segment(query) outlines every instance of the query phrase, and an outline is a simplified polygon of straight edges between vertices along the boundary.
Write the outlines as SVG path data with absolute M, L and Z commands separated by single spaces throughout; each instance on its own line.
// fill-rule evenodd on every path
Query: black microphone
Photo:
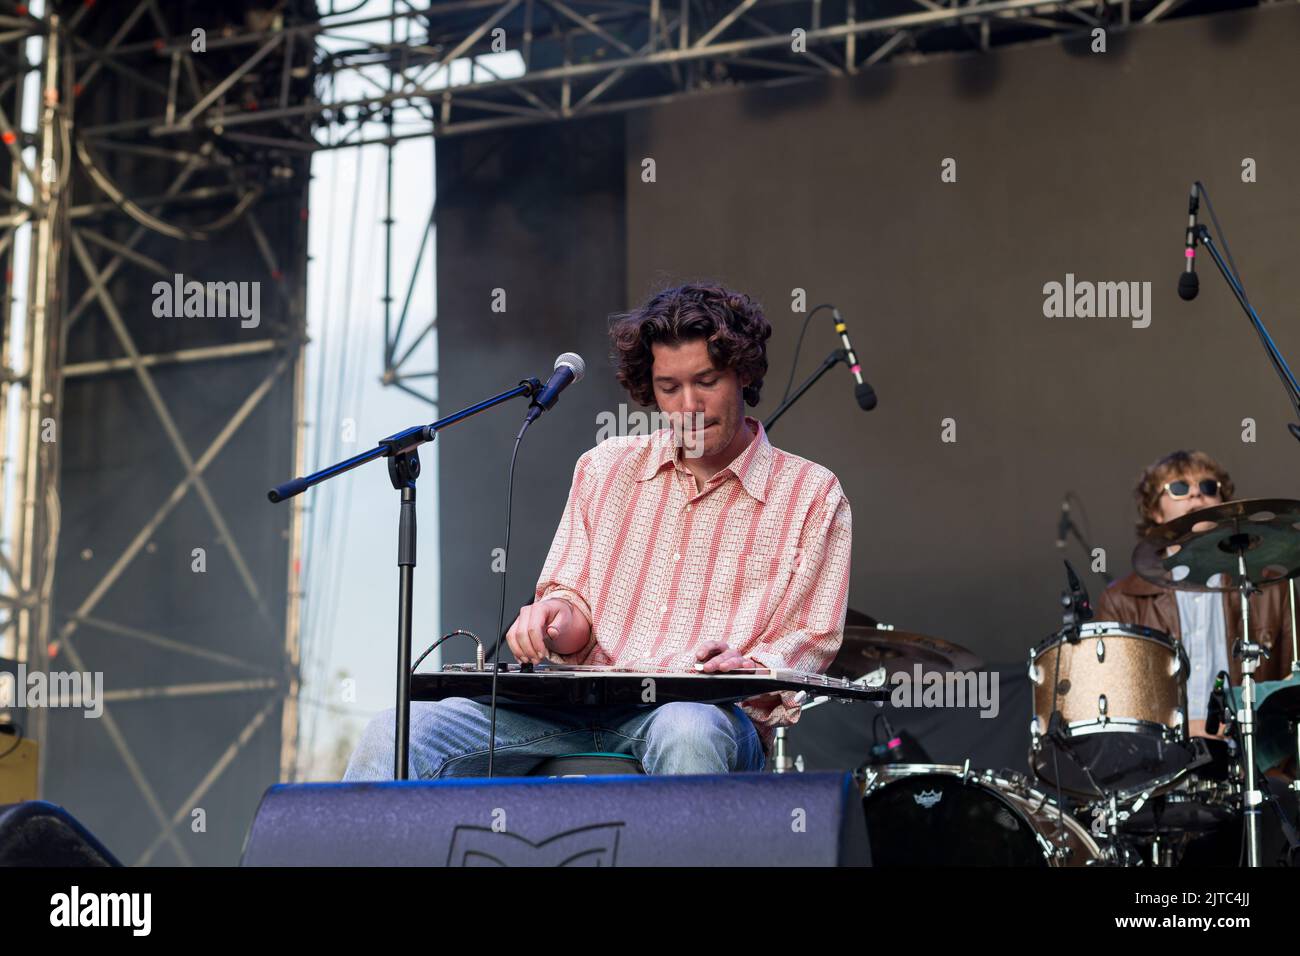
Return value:
M 585 373 L 585 363 L 581 356 L 571 352 L 566 352 L 557 357 L 552 374 L 540 392 L 532 399 L 524 424 L 530 424 L 555 405 L 561 392 L 571 383 L 581 380 Z
M 877 396 L 872 386 L 863 379 L 860 366 L 848 337 L 845 324 L 837 308 L 832 308 L 832 312 L 835 323 L 835 329 L 840 337 L 847 356 L 847 362 L 856 382 L 855 395 L 858 405 L 865 411 L 871 411 L 877 404 Z
M 1066 538 L 1069 530 L 1072 525 L 1072 520 L 1070 514 L 1070 506 L 1068 498 L 1062 498 L 1061 507 L 1062 513 L 1058 525 L 1058 530 L 1056 544 L 1057 549 L 1063 549 L 1066 545 Z
M 1068 560 L 1064 561 L 1067 575 L 1068 589 L 1068 602 L 1072 613 L 1068 616 L 1076 619 L 1080 623 L 1092 620 L 1094 616 L 1088 592 L 1081 582 L 1075 570 Z
M 1195 299 L 1199 291 L 1199 279 L 1195 270 L 1195 256 L 1197 215 L 1199 206 L 1199 183 L 1194 183 L 1191 188 L 1188 212 L 1189 218 L 1185 241 L 1185 267 L 1179 281 L 1178 294 L 1183 300 L 1188 301 Z

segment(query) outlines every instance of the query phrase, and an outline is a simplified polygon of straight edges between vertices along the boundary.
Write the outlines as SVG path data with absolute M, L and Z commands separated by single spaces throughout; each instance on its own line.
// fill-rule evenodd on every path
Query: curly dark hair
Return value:
M 1149 516 L 1156 510 L 1165 484 L 1180 477 L 1202 472 L 1207 473 L 1220 482 L 1220 497 L 1223 502 L 1231 500 L 1236 488 L 1227 470 L 1212 457 L 1201 451 L 1178 450 L 1168 454 L 1144 469 L 1134 490 L 1134 496 L 1139 516 L 1136 526 L 1138 536 L 1142 537 L 1159 523 Z
M 743 382 L 743 399 L 749 406 L 757 406 L 767 366 L 766 343 L 773 331 L 759 304 L 746 295 L 715 284 L 687 284 L 657 292 L 638 309 L 611 317 L 610 334 L 618 380 L 639 405 L 657 408 L 652 385 L 653 343 L 673 344 L 704 339 L 714 368 L 734 370 Z

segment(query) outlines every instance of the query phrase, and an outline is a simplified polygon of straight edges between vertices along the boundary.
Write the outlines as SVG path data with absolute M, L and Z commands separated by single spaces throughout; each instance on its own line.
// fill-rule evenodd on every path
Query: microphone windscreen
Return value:
M 573 372 L 573 380 L 575 383 L 583 378 L 585 371 L 585 362 L 579 354 L 571 352 L 566 352 L 557 357 L 553 367 L 557 369 L 565 365 L 569 366 Z
M 1183 272 L 1180 276 L 1178 288 L 1178 293 L 1181 299 L 1188 301 L 1195 299 L 1199 290 L 1199 280 L 1198 275 L 1194 272 Z
M 869 411 L 875 408 L 877 404 L 877 396 L 870 384 L 865 383 L 855 386 L 855 396 L 860 407 L 865 411 Z

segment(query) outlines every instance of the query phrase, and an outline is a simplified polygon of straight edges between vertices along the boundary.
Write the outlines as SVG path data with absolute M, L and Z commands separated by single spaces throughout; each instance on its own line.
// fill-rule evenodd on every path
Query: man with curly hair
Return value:
M 1148 626 L 1182 640 L 1192 663 L 1187 685 L 1190 734 L 1204 737 L 1208 702 L 1218 672 L 1228 671 L 1233 685 L 1241 682 L 1240 664 L 1231 651 L 1241 632 L 1241 600 L 1238 593 L 1195 592 L 1159 587 L 1132 573 L 1109 586 L 1096 603 L 1095 619 Z M 1197 510 L 1231 500 L 1235 489 L 1228 471 L 1205 452 L 1177 450 L 1145 468 L 1134 491 L 1139 519 L 1136 528 L 1139 538 L 1155 527 Z M 1250 601 L 1250 623 L 1253 639 L 1267 650 L 1270 656 L 1262 660 L 1254 676 L 1258 680 L 1279 680 L 1291 672 L 1291 629 L 1286 586 L 1275 584 L 1266 587 Z
M 530 605 L 521 608 L 505 638 L 520 663 L 552 662 L 705 673 L 771 668 L 824 672 L 840 646 L 848 598 L 851 532 L 850 505 L 830 470 L 771 446 L 761 423 L 743 412 L 759 402 L 771 329 L 757 302 L 715 284 L 690 284 L 661 291 L 633 312 L 615 316 L 610 331 L 618 379 L 635 401 L 665 414 L 674 425 L 647 435 L 610 437 L 579 457 L 566 505 Z M 768 695 L 730 706 L 683 702 L 612 708 L 498 707 L 495 761 L 502 774 L 526 774 L 548 756 L 595 751 L 634 755 L 650 774 L 719 773 L 762 770 L 775 727 L 797 721 L 799 703 L 789 693 Z M 413 703 L 410 758 L 413 777 L 472 776 L 485 772 L 489 719 L 487 706 L 463 699 Z M 349 767 L 346 779 L 387 778 L 392 762 L 391 711 L 373 720 Z

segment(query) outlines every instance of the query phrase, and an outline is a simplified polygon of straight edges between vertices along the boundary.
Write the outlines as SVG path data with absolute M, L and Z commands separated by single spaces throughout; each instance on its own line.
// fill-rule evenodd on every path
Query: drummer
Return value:
M 1209 736 L 1206 732 L 1207 706 L 1219 671 L 1229 672 L 1233 686 L 1241 683 L 1240 661 L 1232 655 L 1233 644 L 1241 637 L 1241 600 L 1238 592 L 1196 592 L 1159 587 L 1133 572 L 1110 585 L 1096 602 L 1094 618 L 1155 628 L 1183 641 L 1191 666 L 1187 684 L 1189 731 L 1194 736 Z M 1205 452 L 1178 450 L 1158 460 L 1143 470 L 1134 492 L 1139 518 L 1136 527 L 1138 536 L 1190 512 L 1230 501 L 1235 489 L 1227 470 Z M 1264 647 L 1269 656 L 1261 659 L 1254 676 L 1259 681 L 1284 679 L 1290 672 L 1292 657 L 1291 623 L 1286 588 L 1273 584 L 1253 597 L 1248 609 L 1252 640 Z

